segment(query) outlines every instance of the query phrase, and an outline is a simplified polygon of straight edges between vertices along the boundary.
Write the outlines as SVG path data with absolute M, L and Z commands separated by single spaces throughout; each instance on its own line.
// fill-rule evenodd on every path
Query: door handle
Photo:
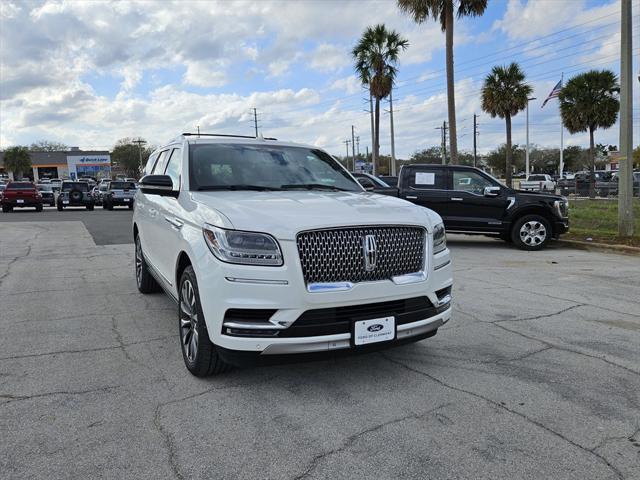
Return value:
M 173 226 L 174 228 L 178 229 L 178 230 L 182 228 L 184 224 L 184 222 L 176 218 L 169 217 L 165 216 L 165 220 Z
M 463 198 L 457 197 L 451 197 L 451 201 L 463 201 Z

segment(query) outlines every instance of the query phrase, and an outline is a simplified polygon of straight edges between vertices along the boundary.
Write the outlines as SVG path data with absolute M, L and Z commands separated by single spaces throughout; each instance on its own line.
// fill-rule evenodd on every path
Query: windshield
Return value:
M 291 147 L 262 145 L 192 144 L 190 148 L 190 182 L 192 190 L 253 190 L 307 189 L 330 190 L 338 190 L 362 192 L 362 188 L 350 176 L 331 156 L 320 150 L 301 147 Z
M 52 191 L 52 186 L 49 184 L 38 184 L 37 186 L 38 190 L 43 191 Z
M 114 190 L 115 189 L 134 189 L 136 188 L 135 183 L 131 182 L 111 182 L 110 185 L 110 189 Z
M 545 181 L 546 179 L 544 175 L 532 175 L 529 177 L 529 181 Z
M 88 184 L 84 182 L 77 182 L 71 183 L 67 182 L 62 184 L 62 191 L 65 192 L 69 192 L 73 190 L 83 191 L 84 192 L 88 191 Z

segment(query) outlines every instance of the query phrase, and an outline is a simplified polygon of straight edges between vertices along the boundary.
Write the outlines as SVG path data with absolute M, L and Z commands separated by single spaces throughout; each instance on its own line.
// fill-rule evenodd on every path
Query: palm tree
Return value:
M 21 146 L 13 146 L 4 151 L 4 166 L 6 171 L 13 172 L 13 176 L 14 180 L 18 180 L 22 178 L 22 174 L 31 168 L 31 159 L 27 147 Z
M 507 186 L 512 187 L 512 143 L 511 118 L 524 109 L 533 90 L 531 86 L 525 83 L 525 76 L 517 63 L 512 63 L 507 66 L 494 66 L 490 74 L 485 78 L 481 96 L 482 109 L 494 118 L 498 116 L 506 121 L 506 154 L 505 173 Z
M 487 0 L 440 0 L 397 0 L 399 8 L 410 15 L 416 23 L 423 23 L 430 17 L 440 22 L 441 28 L 445 33 L 446 41 L 446 65 L 447 87 L 450 155 L 452 164 L 457 164 L 457 132 L 455 110 L 453 51 L 454 21 L 454 2 L 457 7 L 456 14 L 458 18 L 470 16 L 482 16 L 487 6 Z
M 352 55 L 355 61 L 355 70 L 359 77 L 362 84 L 368 86 L 370 94 L 375 100 L 374 143 L 372 150 L 374 168 L 379 155 L 380 100 L 386 97 L 390 94 L 397 72 L 396 65 L 399 57 L 399 53 L 407 48 L 409 44 L 407 39 L 402 38 L 395 30 L 388 30 L 382 23 L 365 30 L 357 45 L 352 49 Z
M 589 155 L 590 159 L 590 181 L 589 194 L 591 198 L 595 198 L 595 158 L 594 135 L 595 130 L 599 128 L 607 129 L 614 125 L 617 119 L 619 108 L 618 94 L 620 89 L 616 75 L 609 70 L 592 70 L 576 76 L 569 80 L 559 93 L 560 111 L 563 124 L 571 134 L 589 131 L 590 139 Z

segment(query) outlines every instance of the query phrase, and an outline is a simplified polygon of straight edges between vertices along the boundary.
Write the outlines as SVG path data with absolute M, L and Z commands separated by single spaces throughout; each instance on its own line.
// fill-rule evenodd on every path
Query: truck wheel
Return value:
M 513 227 L 511 237 L 515 245 L 520 249 L 532 251 L 544 248 L 552 237 L 552 231 L 549 222 L 543 216 L 535 215 L 526 215 L 516 221 Z
M 179 327 L 181 346 L 184 361 L 187 368 L 194 376 L 201 377 L 222 373 L 230 369 L 230 365 L 225 362 L 218 356 L 215 345 L 210 340 L 200 302 L 196 277 L 192 267 L 188 266 L 182 274 L 179 285 Z
M 88 205 L 86 205 L 86 209 L 90 211 L 94 210 L 94 205 L 92 204 Z
M 154 293 L 160 291 L 160 287 L 151 274 L 142 253 L 141 240 L 140 242 L 139 234 L 135 238 L 135 270 L 137 286 L 138 290 L 143 294 Z
M 131 204 L 127 207 L 131 210 L 133 210 L 133 204 Z
M 10 212 L 10 207 L 7 205 L 2 205 L 2 212 L 6 213 Z
M 108 203 L 106 207 L 108 209 L 106 210 L 112 211 L 114 207 L 113 206 L 111 203 Z
M 57 206 L 57 210 L 59 211 L 63 211 L 63 207 L 62 204 L 58 203 Z
M 38 212 L 42 212 L 43 208 L 43 206 L 41 205 L 39 205 L 35 207 L 37 213 Z

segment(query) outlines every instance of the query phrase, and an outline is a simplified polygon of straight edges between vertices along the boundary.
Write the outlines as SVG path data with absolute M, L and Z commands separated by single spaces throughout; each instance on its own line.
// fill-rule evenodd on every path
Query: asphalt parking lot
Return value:
M 192 377 L 184 368 L 179 346 L 176 309 L 165 295 L 140 296 L 135 287 L 129 211 L 78 211 L 0 214 L 0 320 L 3 330 L 0 353 L 0 477 L 4 478 L 258 478 L 281 479 L 321 478 L 512 479 L 640 479 L 640 258 L 552 247 L 542 252 L 523 253 L 494 240 L 450 236 L 455 275 L 453 319 L 432 339 L 381 353 L 242 370 L 204 380 Z

